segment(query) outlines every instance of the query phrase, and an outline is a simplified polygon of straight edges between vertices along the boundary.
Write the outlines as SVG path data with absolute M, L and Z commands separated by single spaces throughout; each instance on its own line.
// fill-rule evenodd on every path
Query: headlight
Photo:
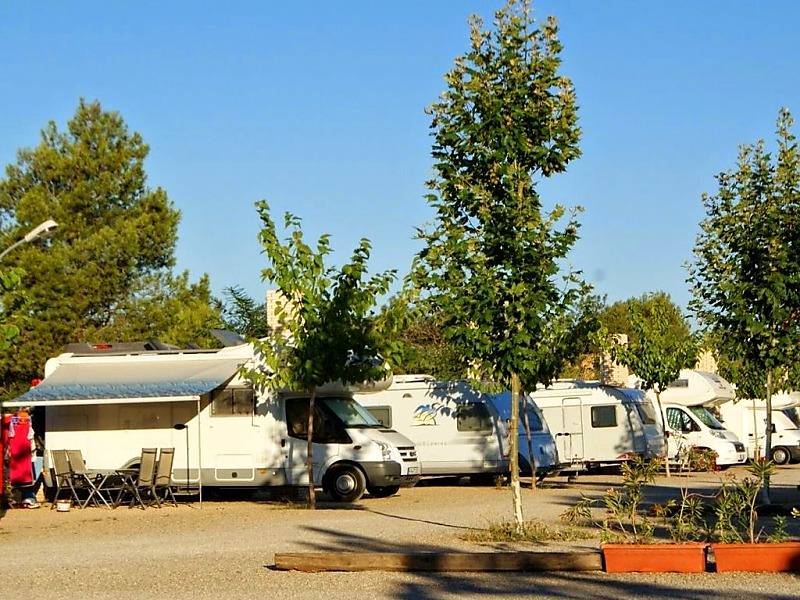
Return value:
M 382 455 L 382 459 L 385 461 L 391 461 L 391 446 L 383 442 L 376 442 L 381 449 Z
M 727 439 L 725 435 L 721 432 L 717 431 L 711 431 L 711 432 L 713 436 L 723 440 Z

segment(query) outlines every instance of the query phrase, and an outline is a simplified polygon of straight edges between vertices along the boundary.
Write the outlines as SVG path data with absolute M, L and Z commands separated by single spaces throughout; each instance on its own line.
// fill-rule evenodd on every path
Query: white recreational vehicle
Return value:
M 678 461 L 681 450 L 690 448 L 709 449 L 715 451 L 717 465 L 728 466 L 746 462 L 745 448 L 734 433 L 726 429 L 708 409 L 718 406 L 734 399 L 734 390 L 727 381 L 715 374 L 695 370 L 685 369 L 680 371 L 680 377 L 671 383 L 660 395 L 663 414 L 659 417 L 666 420 L 666 429 L 668 436 L 668 454 L 671 461 Z M 654 392 L 650 389 L 647 394 L 656 409 L 658 408 Z M 632 376 L 629 384 L 638 385 L 636 377 Z
M 396 375 L 388 389 L 374 393 L 356 394 L 355 398 L 386 426 L 397 430 L 409 438 L 416 447 L 423 475 L 485 475 L 505 473 L 509 469 L 507 435 L 507 427 L 487 395 L 481 393 L 462 381 L 437 381 L 429 375 Z
M 743 399 L 723 403 L 718 407 L 723 425 L 737 434 L 741 440 L 746 442 L 749 458 L 763 457 L 766 449 L 766 401 L 757 399 Z M 800 420 L 798 420 L 797 408 L 800 404 L 800 392 L 775 394 L 772 398 L 772 423 L 773 427 L 771 459 L 779 465 L 800 461 Z
M 66 353 L 47 361 L 44 381 L 5 407 L 45 407 L 47 449 L 81 449 L 89 469 L 106 473 L 137 464 L 142 447 L 175 447 L 173 481 L 178 484 L 226 487 L 307 486 L 307 443 L 308 399 L 303 393 L 258 393 L 239 376 L 240 367 L 253 364 L 253 348 L 249 343 L 216 350 L 175 350 L 84 354 Z M 413 443 L 399 433 L 383 426 L 352 398 L 352 393 L 341 388 L 321 391 L 316 402 L 312 459 L 314 482 L 339 501 L 354 501 L 367 490 L 374 496 L 392 495 L 402 486 L 411 486 L 419 479 L 419 465 Z
M 662 452 L 663 443 L 657 427 L 655 414 L 650 404 L 638 390 L 603 385 L 595 381 L 563 380 L 554 383 L 548 388 L 539 388 L 530 397 L 541 410 L 555 440 L 560 462 L 570 465 L 562 470 L 583 470 L 590 467 L 620 464 L 636 455 L 650 458 Z

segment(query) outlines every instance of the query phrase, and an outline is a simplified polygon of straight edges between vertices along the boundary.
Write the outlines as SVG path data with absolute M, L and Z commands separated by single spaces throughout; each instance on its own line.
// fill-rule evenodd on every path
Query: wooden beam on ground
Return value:
M 308 572 L 337 571 L 414 571 L 465 572 L 498 571 L 602 571 L 601 553 L 597 552 L 489 552 L 459 553 L 429 552 L 409 553 L 309 552 L 305 553 L 276 553 L 274 568 L 278 570 L 292 570 Z

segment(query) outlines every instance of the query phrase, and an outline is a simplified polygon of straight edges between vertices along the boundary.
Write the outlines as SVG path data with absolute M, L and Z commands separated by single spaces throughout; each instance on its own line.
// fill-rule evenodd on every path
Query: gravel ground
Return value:
M 750 600 L 800 598 L 800 578 L 793 575 L 742 574 L 664 575 L 608 575 L 600 573 L 497 574 L 336 573 L 314 574 L 271 571 L 274 552 L 335 550 L 342 551 L 477 550 L 492 551 L 492 547 L 472 545 L 460 538 L 471 528 L 483 528 L 490 521 L 510 516 L 510 497 L 506 489 L 461 486 L 445 481 L 401 491 L 401 495 L 386 499 L 365 499 L 352 508 L 325 504 L 315 514 L 292 506 L 256 500 L 217 500 L 204 503 L 202 510 L 185 505 L 158 510 L 100 509 L 74 510 L 65 514 L 45 509 L 9 511 L 0 522 L 0 599 L 7 597 L 2 590 L 26 590 L 25 598 L 218 598 L 248 598 L 267 593 L 272 598 L 458 598 L 510 597 L 545 598 L 618 598 L 628 596 L 688 599 L 746 598 Z M 526 517 L 536 517 L 551 523 L 582 494 L 598 494 L 620 479 L 616 475 L 584 476 L 572 485 L 560 477 L 535 494 L 524 491 Z M 797 487 L 800 467 L 782 469 L 775 481 L 776 497 L 785 502 L 800 503 Z M 660 479 L 652 491 L 654 501 L 675 493 L 683 478 Z M 693 476 L 692 487 L 704 488 L 718 483 L 719 475 Z M 574 544 L 597 547 L 596 539 Z

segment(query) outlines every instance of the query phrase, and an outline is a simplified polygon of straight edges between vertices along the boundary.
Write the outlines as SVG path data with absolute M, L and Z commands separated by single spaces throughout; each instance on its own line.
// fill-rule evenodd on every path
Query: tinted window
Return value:
M 233 416 L 252 415 L 254 406 L 254 392 L 252 388 L 241 387 L 239 388 L 226 388 L 212 392 L 211 397 L 211 415 L 215 417 L 226 416 Z
M 666 413 L 667 423 L 670 428 L 675 431 L 687 433 L 692 431 L 693 427 L 693 422 L 687 413 L 680 409 L 674 408 L 667 408 Z
M 491 416 L 485 404 L 481 403 L 472 403 L 460 405 L 457 410 L 457 427 L 458 431 L 468 432 L 483 431 L 491 432 L 493 430 Z
M 391 407 L 367 407 L 370 413 L 380 422 L 383 427 L 388 428 L 392 427 L 392 414 Z
M 652 406 L 648 403 L 636 403 L 635 405 L 641 419 L 643 423 L 648 425 L 656 423 L 656 415 L 655 411 Z
M 313 443 L 350 443 L 351 441 L 342 424 L 335 414 L 323 405 L 315 404 L 315 409 L 313 427 Z M 292 398 L 285 401 L 288 436 L 305 440 L 308 434 L 308 410 L 309 406 L 307 398 Z
M 543 431 L 543 425 L 540 416 L 536 410 L 530 407 L 527 412 L 529 426 L 532 432 L 539 432 Z M 524 430 L 524 423 L 521 418 L 523 432 Z
M 596 406 L 591 408 L 591 413 L 592 427 L 595 428 L 614 427 L 617 425 L 616 414 L 616 406 Z

